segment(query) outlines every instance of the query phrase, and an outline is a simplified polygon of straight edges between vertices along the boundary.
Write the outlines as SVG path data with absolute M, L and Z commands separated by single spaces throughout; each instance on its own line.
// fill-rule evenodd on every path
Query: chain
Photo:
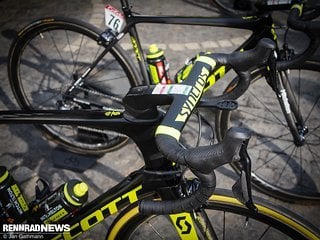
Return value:
M 100 129 L 87 127 L 83 126 L 78 126 L 79 129 L 84 130 L 85 130 L 97 133 L 106 134 L 110 136 L 118 137 L 122 137 L 127 138 L 127 136 L 123 134 L 116 132 L 113 131 Z
M 93 132 L 102 134 L 106 134 L 110 136 L 118 137 L 122 137 L 126 138 L 127 136 L 123 134 L 108 130 L 106 130 L 95 128 L 88 127 L 82 126 L 78 126 L 79 129 L 85 130 Z M 102 93 L 97 91 L 85 88 L 78 86 L 76 86 L 76 89 L 89 93 L 99 96 L 106 97 L 106 98 L 120 102 L 121 102 L 121 98 L 105 94 Z M 122 112 L 123 110 L 124 109 L 107 108 L 102 109 L 105 110 L 118 111 Z M 77 105 L 81 106 L 80 105 L 74 102 L 73 103 L 73 104 Z
M 113 100 L 121 102 L 121 98 L 105 94 L 101 93 L 100 92 L 89 89 L 84 88 L 79 86 L 76 86 L 77 89 L 90 93 L 100 96 L 106 97 Z
M 95 95 L 104 97 L 118 102 L 121 103 L 122 99 L 118 97 L 106 94 L 104 94 L 100 92 L 93 90 L 85 88 L 78 86 L 76 86 L 76 88 L 82 91 L 93 94 Z M 120 111 L 121 113 L 124 109 L 108 108 L 103 108 L 103 110 Z

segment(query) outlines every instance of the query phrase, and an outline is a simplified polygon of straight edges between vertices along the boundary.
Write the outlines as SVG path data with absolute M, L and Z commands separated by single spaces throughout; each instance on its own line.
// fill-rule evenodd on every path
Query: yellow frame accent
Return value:
M 209 57 L 205 56 L 199 56 L 196 60 L 195 62 L 203 62 L 211 66 L 212 68 L 213 69 L 216 65 L 216 61 L 213 59 Z
M 6 180 L 6 179 L 9 175 L 9 173 L 7 169 L 4 174 L 0 177 L 0 183 L 1 183 Z
M 185 213 L 173 214 L 169 215 L 173 225 L 174 225 L 175 228 L 180 237 L 180 239 L 187 240 L 197 240 L 198 238 L 195 226 L 194 227 L 194 223 L 190 213 L 189 213 L 183 212 Z M 184 220 L 189 224 L 190 224 L 189 227 L 191 227 L 189 233 L 184 233 L 183 229 L 180 229 L 176 224 L 178 218 L 182 218 Z
M 294 4 L 291 8 L 291 9 L 296 8 L 299 10 L 299 16 L 301 16 L 303 11 L 303 4 Z
M 180 138 L 181 132 L 176 129 L 175 128 L 163 125 L 159 125 L 156 130 L 155 135 L 164 134 L 164 135 L 168 135 L 174 138 L 178 141 Z

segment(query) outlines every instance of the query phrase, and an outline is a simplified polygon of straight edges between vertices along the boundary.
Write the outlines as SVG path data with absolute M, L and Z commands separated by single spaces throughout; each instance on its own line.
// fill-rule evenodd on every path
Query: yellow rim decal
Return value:
M 168 135 L 174 138 L 178 141 L 180 138 L 181 132 L 176 129 L 175 128 L 163 125 L 159 125 L 157 129 L 155 135 L 164 134 L 164 135 Z
M 177 214 L 174 214 L 170 215 L 170 218 L 176 230 L 180 237 L 180 239 L 187 240 L 194 240 L 198 239 L 198 238 L 194 224 L 191 216 L 190 213 L 181 213 Z
M 129 211 L 118 221 L 116 223 L 112 229 L 109 235 L 109 238 L 107 239 L 114 240 L 115 238 L 115 237 L 120 230 L 128 221 L 130 219 L 134 216 L 138 214 L 139 213 L 138 206 Z
M 317 236 L 301 225 L 289 218 L 269 208 L 256 204 L 255 204 L 259 211 L 267 215 L 276 219 L 278 219 L 282 222 L 286 223 L 289 226 L 291 226 L 296 229 L 307 237 L 311 239 L 318 239 Z M 235 198 L 227 196 L 217 195 L 211 195 L 210 200 L 223 202 L 240 206 L 245 206 L 241 203 Z

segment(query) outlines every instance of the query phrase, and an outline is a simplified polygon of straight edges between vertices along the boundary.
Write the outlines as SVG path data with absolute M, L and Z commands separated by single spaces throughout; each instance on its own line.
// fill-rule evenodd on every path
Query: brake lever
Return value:
M 239 153 L 240 157 L 240 159 L 239 163 L 241 166 L 241 170 L 239 179 L 236 182 L 233 186 L 232 189 L 234 196 L 249 209 L 254 211 L 258 211 L 255 205 L 254 204 L 252 196 L 251 179 L 251 160 L 248 154 L 247 149 L 248 141 L 250 140 L 248 140 L 243 143 Z

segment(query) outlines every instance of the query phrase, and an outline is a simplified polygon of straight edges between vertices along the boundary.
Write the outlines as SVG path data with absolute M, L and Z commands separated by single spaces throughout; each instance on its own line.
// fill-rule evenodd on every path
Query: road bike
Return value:
M 274 49 L 274 43 L 268 39 L 262 39 L 254 49 L 244 52 L 237 52 L 230 54 L 203 54 L 197 58 L 186 80 L 182 84 L 141 86 L 132 88 L 123 99 L 125 111 L 105 110 L 34 110 L 0 111 L 0 124 L 50 124 L 94 126 L 122 133 L 132 138 L 142 153 L 145 164 L 143 168 L 133 172 L 121 182 L 91 202 L 69 215 L 59 223 L 70 225 L 70 231 L 51 235 L 45 234 L 44 237 L 50 239 L 74 239 L 95 226 L 111 215 L 119 213 L 108 230 L 106 239 L 139 239 L 143 238 L 156 239 L 160 238 L 171 239 L 284 239 L 320 239 L 320 232 L 313 226 L 296 215 L 261 202 L 252 198 L 250 179 L 250 159 L 246 149 L 251 133 L 245 128 L 231 128 L 220 143 L 188 149 L 184 148 L 179 142 L 182 130 L 195 107 L 228 108 L 236 102 L 227 99 L 215 98 L 208 100 L 201 98 L 211 72 L 225 65 L 233 68 L 244 82 L 250 81 L 252 69 L 266 64 Z M 231 162 L 240 162 L 242 166 L 242 173 L 232 188 L 235 197 L 216 192 L 215 168 Z M 186 179 L 184 175 L 185 167 L 191 170 L 195 177 Z M 245 89 L 236 86 L 233 93 L 240 96 Z M 166 113 L 157 107 L 163 105 L 170 105 Z M 28 217 L 32 223 L 32 213 Z M 40 194 L 45 199 L 47 194 Z
M 132 5 L 127 1 L 121 0 L 122 11 L 115 11 L 115 16 L 124 16 L 125 21 L 115 17 L 106 30 L 102 31 L 86 23 L 74 19 L 56 17 L 40 19 L 30 24 L 20 31 L 10 50 L 8 65 L 10 83 L 18 102 L 23 109 L 110 109 L 117 110 L 123 108 L 121 100 L 130 86 L 145 85 L 152 84 L 145 63 L 145 56 L 140 42 L 136 25 L 141 23 L 160 24 L 177 24 L 216 27 L 226 27 L 251 30 L 253 32 L 237 50 L 247 50 L 253 48 L 261 38 L 266 37 L 278 41 L 273 20 L 270 14 L 247 17 L 234 17 L 230 18 L 170 16 L 157 16 L 139 15 L 132 12 Z M 304 199 L 319 200 L 318 161 L 318 130 L 317 124 L 319 117 L 317 106 L 308 111 L 315 117 L 305 117 L 305 123 L 299 110 L 317 105 L 318 94 L 305 101 L 290 101 L 294 98 L 289 97 L 290 107 L 296 106 L 294 111 L 295 117 L 285 112 L 289 102 L 279 100 L 284 109 L 279 111 L 287 119 L 280 122 L 283 127 L 290 125 L 289 133 L 278 130 L 282 134 L 275 136 L 256 134 L 249 149 L 255 153 L 260 162 L 257 167 L 253 164 L 254 185 L 269 194 L 286 199 Z M 120 134 L 102 129 L 83 126 L 41 125 L 41 127 L 51 139 L 74 151 L 87 154 L 103 153 L 120 145 L 128 139 Z M 311 82 L 310 88 L 315 89 L 313 83 L 318 77 L 319 62 L 317 57 L 311 57 L 318 47 L 317 31 L 309 31 L 305 29 L 298 29 L 308 35 L 309 43 L 299 54 L 293 54 L 293 50 L 285 43 L 283 50 L 277 45 L 277 71 L 289 78 L 296 80 L 309 77 L 303 73 L 311 73 L 312 78 L 305 81 Z M 134 66 L 133 62 L 118 44 L 126 34 L 130 37 L 139 67 L 139 72 Z M 216 134 L 221 141 L 229 122 L 229 113 L 219 112 L 216 118 Z M 212 84 L 227 72 L 228 68 L 222 67 L 214 73 L 209 82 Z M 290 141 L 306 152 L 292 155 L 293 150 L 282 143 Z M 285 163 L 269 177 L 260 174 L 271 169 L 276 169 L 279 158 L 281 163 Z M 276 99 L 264 94 L 265 90 L 261 90 L 258 99 Z M 289 86 L 284 83 L 282 96 L 289 95 Z M 236 79 L 229 84 L 230 89 L 238 83 Z M 270 124 L 265 126 L 261 120 L 262 129 L 270 129 Z M 264 76 L 263 71 L 258 71 L 256 76 Z M 267 115 L 271 108 L 265 104 Z M 294 183 L 288 188 L 285 183 Z M 285 69 L 292 69 L 289 75 Z M 264 152 L 265 143 L 269 144 Z M 311 130 L 307 133 L 306 125 Z M 278 83 L 277 77 L 273 84 Z M 292 23 L 291 28 L 297 28 Z M 314 14 L 308 18 L 315 18 Z M 300 87 L 307 87 L 301 83 Z M 252 126 L 250 122 L 246 127 Z M 270 141 L 274 138 L 278 141 Z M 259 83 L 263 81 L 253 81 Z M 291 164 L 286 164 L 290 160 Z

